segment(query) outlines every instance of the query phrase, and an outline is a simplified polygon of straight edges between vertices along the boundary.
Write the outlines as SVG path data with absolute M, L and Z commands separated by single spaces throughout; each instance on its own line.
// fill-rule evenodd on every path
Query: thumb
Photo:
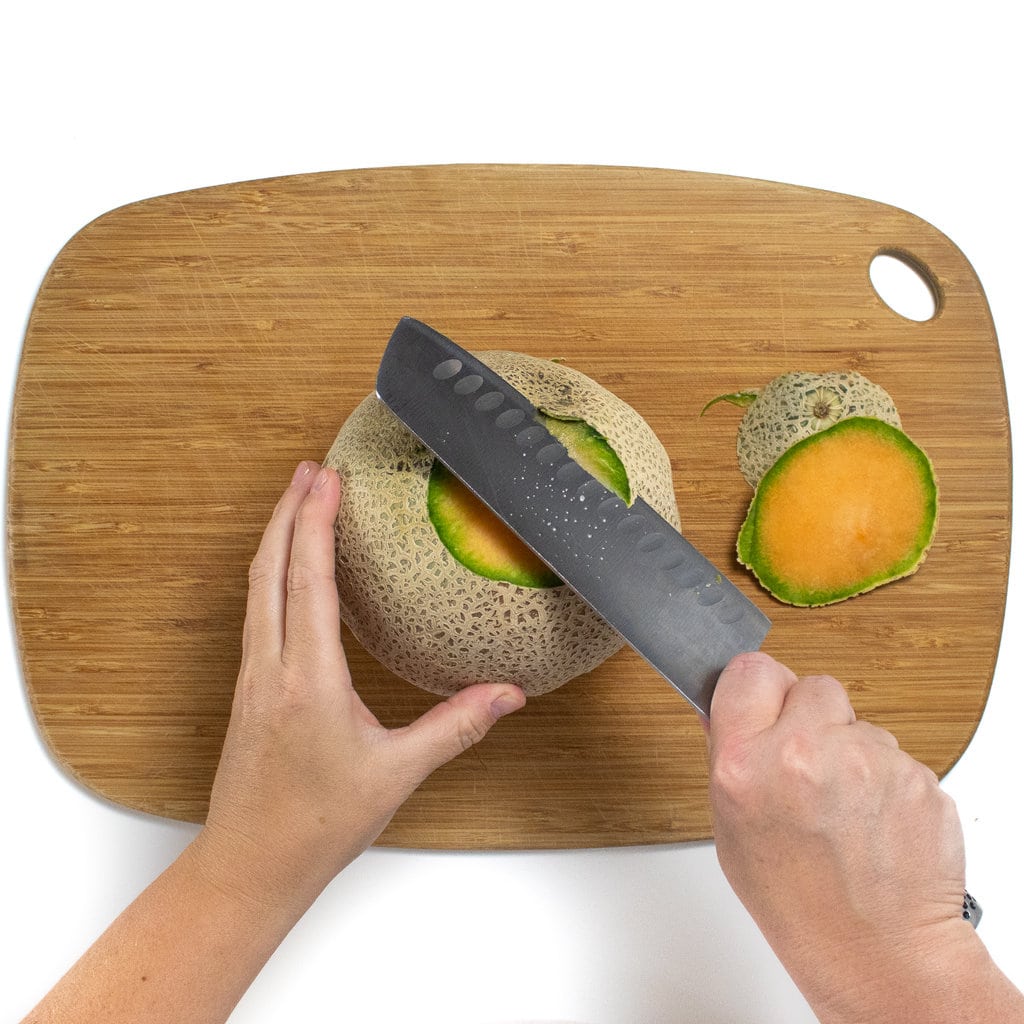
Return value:
M 709 739 L 712 750 L 722 738 L 729 735 L 745 740 L 773 726 L 780 716 L 788 692 L 797 681 L 796 675 L 788 668 L 762 652 L 751 652 L 734 657 L 719 676 L 712 702 L 710 721 Z
M 475 684 L 460 691 L 432 708 L 408 726 L 394 731 L 392 737 L 398 740 L 407 763 L 420 769 L 421 779 L 483 739 L 498 719 L 523 707 L 526 699 L 522 690 L 516 686 L 496 684 Z

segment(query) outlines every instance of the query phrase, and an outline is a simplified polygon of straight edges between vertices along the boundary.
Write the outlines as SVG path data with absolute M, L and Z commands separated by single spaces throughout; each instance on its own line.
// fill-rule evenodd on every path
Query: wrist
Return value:
M 248 834 L 218 825 L 207 824 L 189 846 L 183 855 L 206 886 L 223 899 L 233 904 L 242 912 L 263 918 L 268 915 L 285 920 L 297 921 L 312 904 L 330 879 L 310 870 L 305 870 L 294 860 L 266 845 L 261 844 Z
M 900 1024 L 927 1020 L 931 1024 L 987 1022 L 994 1020 L 1024 1022 L 1024 1000 L 996 966 L 978 936 L 967 923 L 955 918 L 916 937 L 907 936 L 872 951 L 861 950 L 791 973 L 822 1024 Z

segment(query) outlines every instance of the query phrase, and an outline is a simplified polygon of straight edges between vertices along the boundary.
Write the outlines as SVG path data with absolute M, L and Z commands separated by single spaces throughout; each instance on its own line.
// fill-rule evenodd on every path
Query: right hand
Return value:
M 838 985 L 882 985 L 886 976 L 905 970 L 908 959 L 929 959 L 975 943 L 973 928 L 960 916 L 965 870 L 964 841 L 956 809 L 933 772 L 901 750 L 891 733 L 856 718 L 844 688 L 831 676 L 798 676 L 766 655 L 754 653 L 734 658 L 721 675 L 711 708 L 709 737 L 712 809 L 718 858 L 729 881 L 805 994 L 817 992 L 833 995 Z

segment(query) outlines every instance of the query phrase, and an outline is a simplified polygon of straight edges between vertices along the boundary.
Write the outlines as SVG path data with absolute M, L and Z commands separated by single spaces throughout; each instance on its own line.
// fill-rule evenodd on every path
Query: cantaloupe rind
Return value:
M 930 550 L 937 523 L 938 490 L 933 467 L 926 454 L 900 428 L 871 417 L 848 417 L 789 446 L 760 479 L 737 541 L 737 557 L 775 598 L 790 604 L 811 607 L 839 602 L 916 572 Z
M 752 487 L 756 487 L 759 480 L 787 449 L 801 440 L 846 418 L 862 416 L 876 418 L 900 428 L 902 424 L 891 396 L 881 387 L 855 371 L 832 371 L 824 373 L 793 371 L 775 377 L 764 388 L 735 392 L 713 399 L 705 405 L 703 412 L 720 401 L 742 407 L 746 410 L 737 430 L 737 456 L 741 473 Z

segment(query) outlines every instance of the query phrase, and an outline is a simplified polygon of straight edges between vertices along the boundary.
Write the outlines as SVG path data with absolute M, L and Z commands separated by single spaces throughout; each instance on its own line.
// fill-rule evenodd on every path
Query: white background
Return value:
M 65 241 L 86 222 L 114 207 L 158 194 L 271 175 L 395 164 L 470 162 L 568 162 L 642 165 L 760 177 L 858 195 L 908 209 L 939 227 L 963 249 L 985 286 L 999 332 L 1014 428 L 1021 427 L 1021 202 L 1019 34 L 1006 3 L 731 3 L 696 9 L 685 3 L 452 5 L 264 3 L 36 3 L 10 5 L 0 31 L 4 216 L 0 297 L 1 392 L 9 403 L 25 322 L 42 276 Z M 234 1014 L 234 1021 L 485 1022 L 562 1019 L 583 1022 L 802 1022 L 814 1019 L 724 882 L 710 844 L 603 851 L 469 855 L 371 850 L 336 881 L 286 942 Z M 0 1020 L 19 1019 L 120 909 L 187 844 L 195 829 L 106 806 L 67 780 L 42 749 L 26 704 L 9 625 L 0 632 L 0 830 Z M 968 752 L 943 784 L 958 801 L 967 840 L 970 886 L 986 908 L 981 933 L 1003 969 L 1024 986 L 1024 838 L 1020 818 L 1024 576 L 1015 557 L 1007 605 L 1007 626 L 988 709 Z

